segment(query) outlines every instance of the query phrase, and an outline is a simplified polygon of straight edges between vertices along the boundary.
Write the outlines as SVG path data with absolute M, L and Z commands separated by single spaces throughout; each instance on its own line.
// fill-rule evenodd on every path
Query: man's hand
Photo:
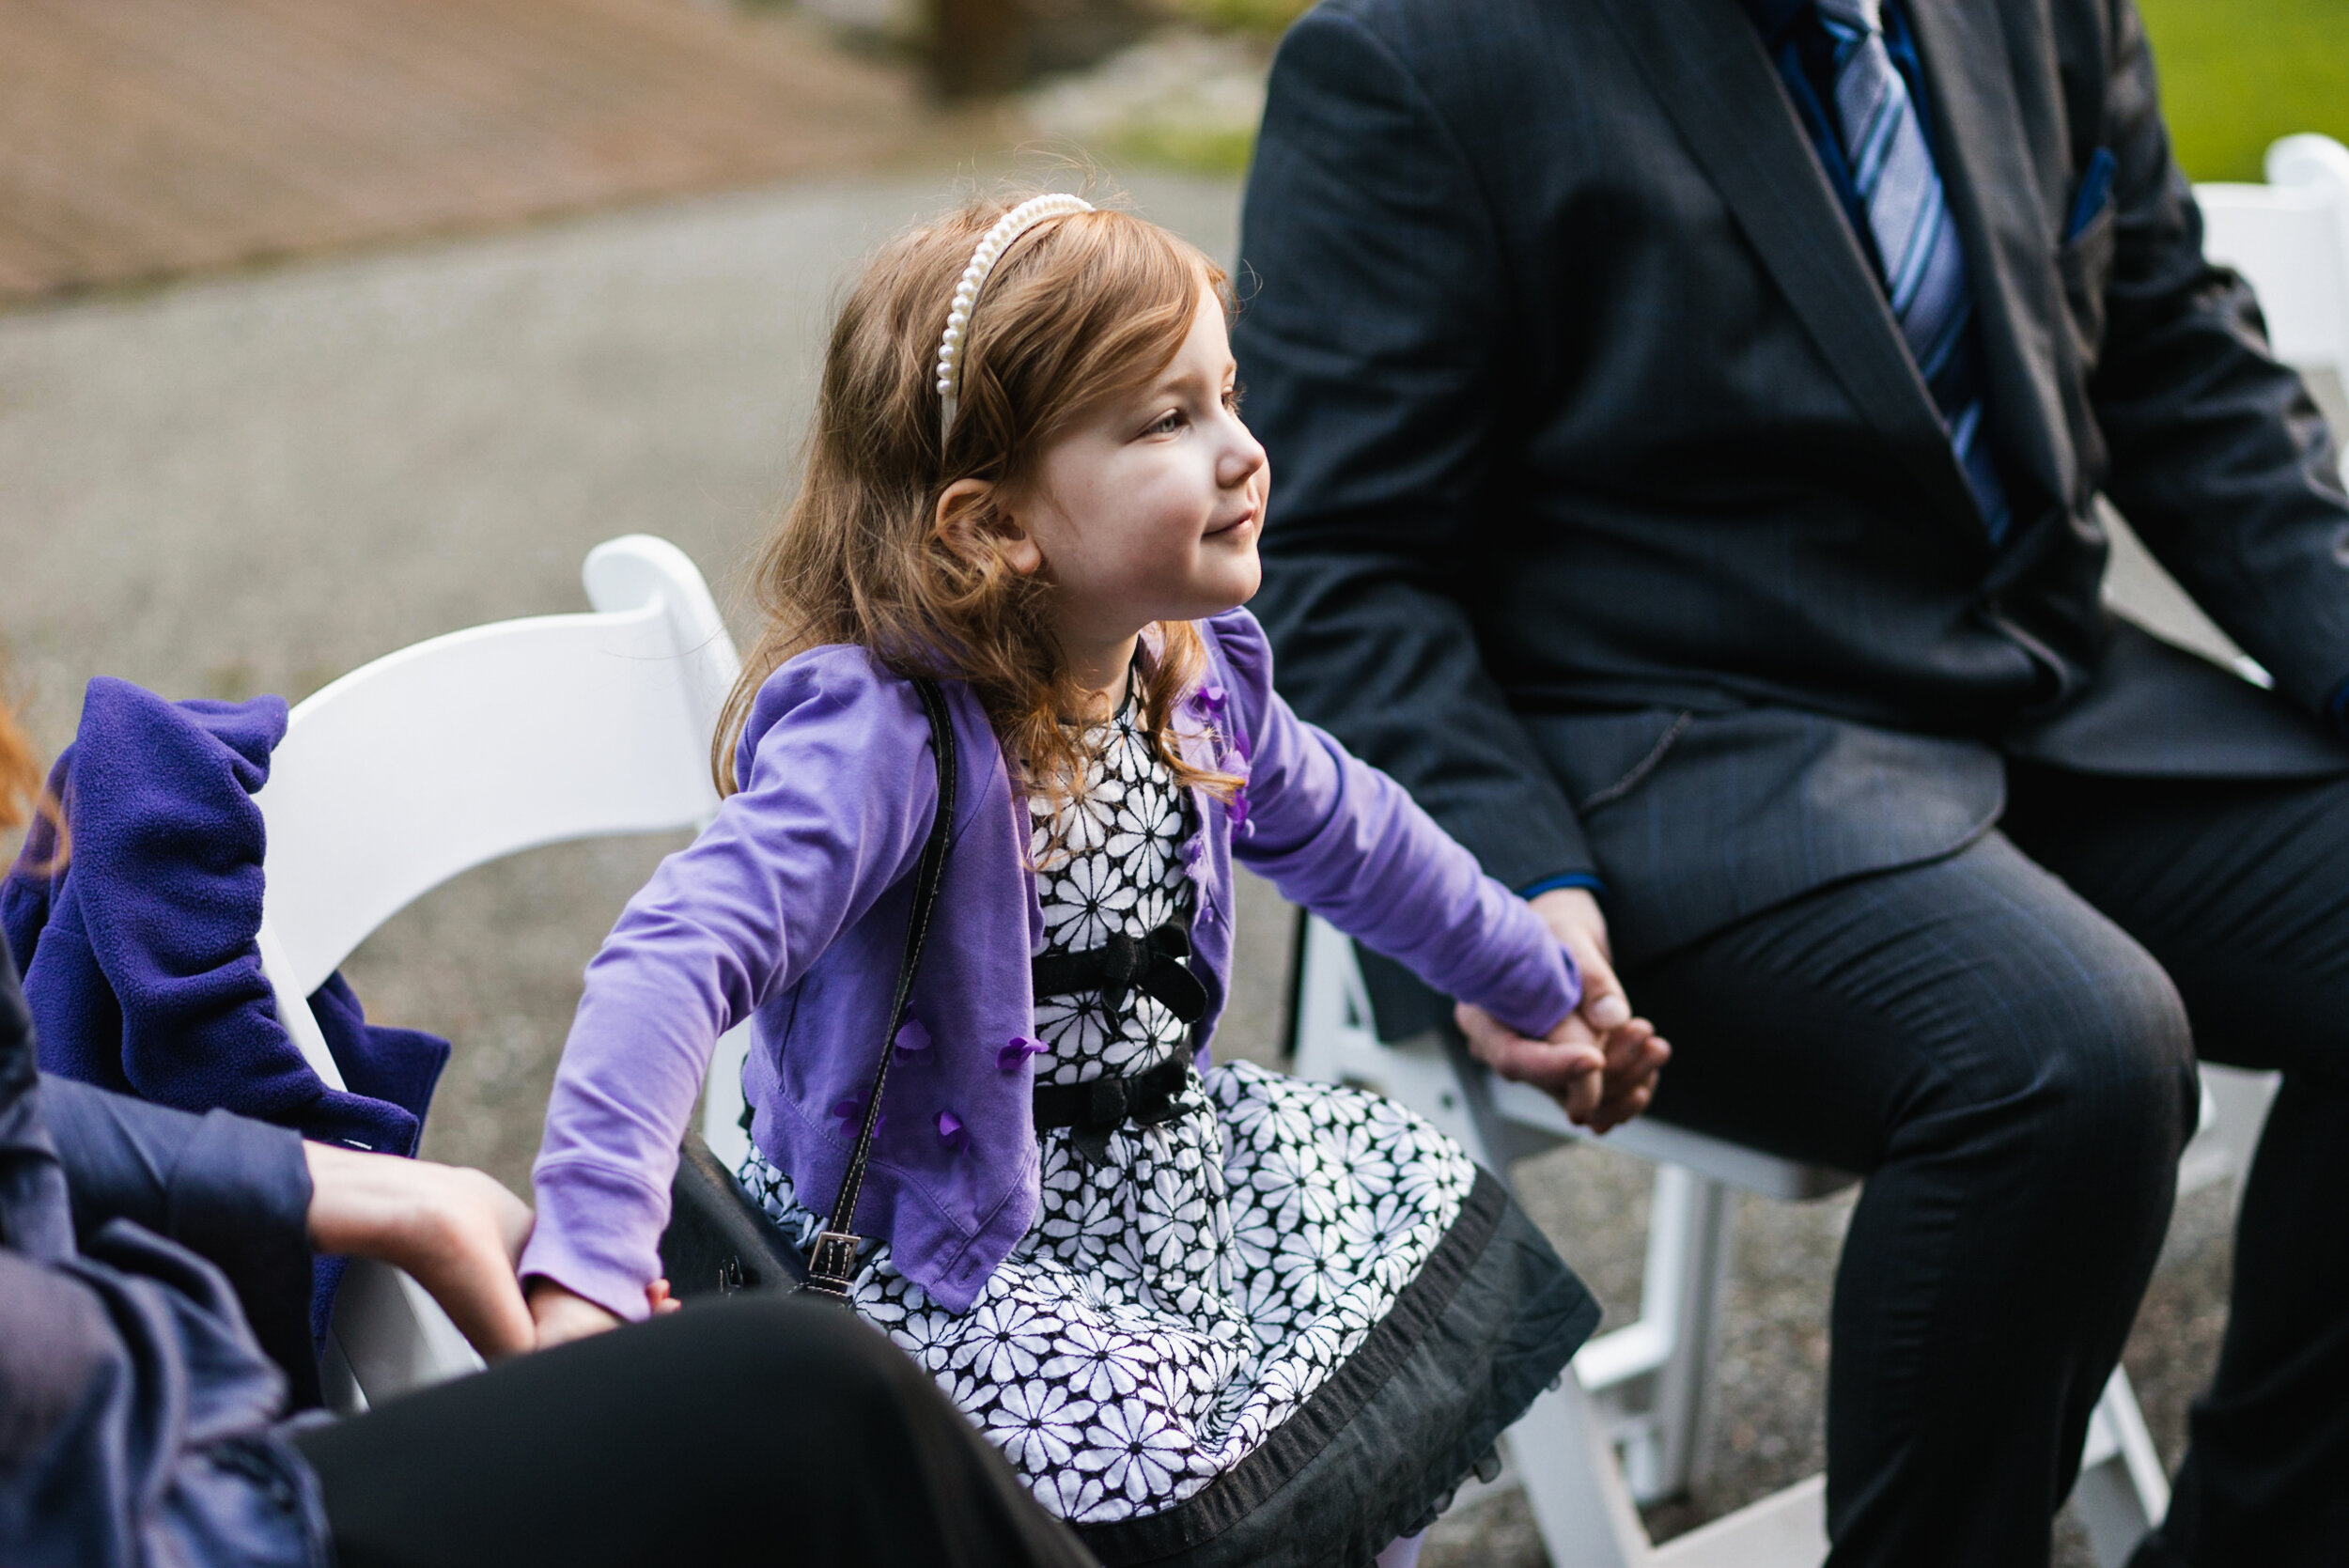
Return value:
M 1544 893 L 1531 901 L 1532 908 L 1576 962 L 1582 979 L 1582 998 L 1578 1010 L 1593 1030 L 1602 1036 L 1628 1023 L 1634 1015 L 1623 987 L 1613 970 L 1606 921 L 1595 896 L 1588 889 L 1565 888 Z
M 1574 1124 L 1590 1126 L 1600 1109 L 1604 1091 L 1605 1054 L 1598 1040 L 1578 1012 L 1571 1014 L 1539 1041 L 1520 1034 L 1477 1005 L 1462 1002 L 1455 1007 L 1455 1020 L 1467 1038 L 1472 1054 L 1504 1079 L 1531 1083 L 1556 1097 Z
M 1651 1099 L 1658 1073 L 1671 1055 L 1670 1048 L 1645 1020 L 1634 1018 L 1627 997 L 1612 968 L 1605 919 L 1593 893 L 1583 889 L 1560 889 L 1536 896 L 1532 905 L 1576 963 L 1583 980 L 1581 1005 L 1542 1044 L 1525 1040 L 1477 1009 L 1463 1007 L 1457 1017 L 1474 1054 L 1506 1079 L 1532 1083 L 1558 1098 L 1572 1121 L 1601 1134 L 1642 1112 Z M 1600 1058 L 1599 1083 L 1585 1081 L 1592 1071 L 1585 1051 Z

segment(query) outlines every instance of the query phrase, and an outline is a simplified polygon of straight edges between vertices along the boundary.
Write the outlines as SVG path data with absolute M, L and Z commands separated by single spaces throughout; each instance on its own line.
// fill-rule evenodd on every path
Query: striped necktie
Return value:
M 1929 390 L 1994 543 L 2004 537 L 2010 510 L 1983 432 L 1979 349 L 1972 330 L 1973 300 L 1961 246 L 1911 93 L 1890 55 L 1881 23 L 1879 0 L 1815 0 L 1816 12 L 1834 47 L 1833 94 L 1843 147 L 1880 262 L 1892 313 Z

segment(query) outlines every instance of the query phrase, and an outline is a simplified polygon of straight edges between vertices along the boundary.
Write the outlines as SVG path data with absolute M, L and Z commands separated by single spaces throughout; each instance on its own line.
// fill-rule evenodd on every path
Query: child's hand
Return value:
M 1455 1018 L 1469 1043 L 1471 1053 L 1504 1079 L 1530 1083 L 1557 1098 L 1572 1123 L 1589 1126 L 1602 1108 L 1606 1079 L 1607 1055 L 1580 1013 L 1570 1014 L 1542 1040 L 1524 1037 L 1480 1007 L 1463 1001 L 1455 1009 Z
M 614 1313 L 546 1278 L 537 1277 L 531 1280 L 527 1293 L 528 1307 L 536 1326 L 536 1348 L 541 1350 L 621 1327 L 622 1320 Z M 665 1299 L 666 1281 L 656 1281 Z M 652 1299 L 652 1287 L 647 1287 L 648 1301 Z
M 1668 1043 L 1657 1036 L 1653 1024 L 1637 1017 L 1609 1034 L 1603 1047 L 1607 1064 L 1601 1099 L 1588 1125 L 1595 1133 L 1602 1134 L 1643 1112 L 1651 1099 L 1658 1074 L 1672 1053 Z

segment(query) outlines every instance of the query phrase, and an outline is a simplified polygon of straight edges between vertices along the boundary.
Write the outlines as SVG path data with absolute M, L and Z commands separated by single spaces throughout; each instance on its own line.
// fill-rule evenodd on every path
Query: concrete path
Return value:
M 637 530 L 669 536 L 692 554 L 726 598 L 737 566 L 786 489 L 811 396 L 827 311 L 855 258 L 897 226 L 948 200 L 953 180 L 941 176 L 798 187 L 653 208 L 505 237 L 193 285 L 0 318 L 0 628 L 38 737 L 52 751 L 69 739 L 87 677 L 118 675 L 175 697 L 304 693 L 356 664 L 421 638 L 489 619 L 583 608 L 577 567 L 594 542 Z M 374 1017 L 447 1033 L 459 1047 L 426 1138 L 433 1156 L 483 1164 L 522 1188 L 553 1063 L 588 956 L 619 907 L 671 843 L 622 842 L 535 852 L 471 875 L 428 896 L 360 950 L 348 970 Z M 1658 1531 L 1682 1529 L 1820 1467 L 1828 1286 L 1846 1207 L 1752 1204 L 1742 1217 L 1707 1478 L 1695 1498 L 1657 1514 Z M 2173 1460 L 2185 1399 L 2205 1374 L 2223 1316 L 2224 1194 L 2191 1204 L 2132 1349 L 2131 1369 Z M 1621 1320 L 1636 1311 L 1647 1171 L 1601 1148 L 1561 1154 L 1519 1170 L 1529 1204 Z M 1237 1001 L 1218 1048 L 1269 1061 L 1279 1027 L 1291 917 L 1267 887 L 1251 881 L 1243 904 Z M 1493 1568 L 1541 1561 L 1520 1502 L 1501 1496 L 1442 1524 L 1426 1561 Z M 1228 258 L 1237 195 L 1229 182 L 1137 178 L 1138 207 Z

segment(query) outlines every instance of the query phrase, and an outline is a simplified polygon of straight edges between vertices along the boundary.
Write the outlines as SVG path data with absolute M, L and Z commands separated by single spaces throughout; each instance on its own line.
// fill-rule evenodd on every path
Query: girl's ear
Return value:
M 992 555 L 1021 576 L 1033 575 L 1042 565 L 1042 552 L 1033 537 L 1003 504 L 1003 491 L 994 482 L 967 477 L 952 484 L 939 496 L 933 519 L 933 536 L 962 559 L 977 566 Z

